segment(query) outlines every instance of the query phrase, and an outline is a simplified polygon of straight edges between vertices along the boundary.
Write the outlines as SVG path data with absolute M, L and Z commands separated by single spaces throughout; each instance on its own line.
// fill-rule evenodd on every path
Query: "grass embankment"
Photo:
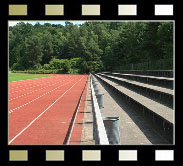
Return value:
M 9 76 L 9 82 L 16 81 L 24 80 L 38 78 L 46 77 L 55 76 L 53 75 L 45 75 L 41 74 L 43 75 L 33 74 L 9 74 L 8 78 Z

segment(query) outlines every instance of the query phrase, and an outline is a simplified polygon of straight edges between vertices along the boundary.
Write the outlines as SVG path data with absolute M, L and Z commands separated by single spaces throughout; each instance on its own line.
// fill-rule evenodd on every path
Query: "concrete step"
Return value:
M 158 133 L 160 134 L 167 140 L 171 143 L 173 143 L 173 136 L 174 112 L 173 110 L 148 98 L 134 92 L 120 85 L 97 74 L 94 75 L 99 79 L 110 88 L 111 88 L 111 90 L 119 95 L 120 99 L 126 101 L 128 105 L 129 105 L 134 108 L 132 109 L 137 112 L 138 110 L 139 115 L 142 116 L 149 121 L 149 122 Z
M 100 73 L 97 73 L 100 75 L 110 80 L 120 84 L 121 85 L 125 87 L 138 93 L 142 94 L 142 95 L 152 99 L 173 109 L 173 90 L 156 86 L 143 83 L 140 83 L 136 81 L 131 81 L 127 79 L 120 78 L 116 76 L 112 76 Z
M 171 89 L 173 89 L 173 83 L 174 79 L 172 78 L 162 77 L 146 76 L 142 75 L 126 74 L 117 73 L 109 72 L 104 72 L 102 73 L 106 74 L 119 77 L 122 78 L 131 80 L 139 82 L 148 84 L 152 85 L 166 88 Z
M 173 78 L 173 70 L 123 70 L 121 71 L 115 71 L 115 72 L 123 74 L 129 74 L 144 75 L 151 76 L 162 77 L 166 77 Z
M 98 87 L 104 95 L 104 108 L 101 108 L 100 110 L 102 117 L 120 117 L 120 144 L 123 145 L 166 145 L 170 143 L 168 141 L 163 138 L 157 132 L 153 130 L 153 127 L 149 124 L 150 123 L 137 113 L 129 106 L 122 100 L 119 100 L 119 96 L 111 91 L 111 89 L 105 85 L 102 81 L 98 79 L 97 82 Z

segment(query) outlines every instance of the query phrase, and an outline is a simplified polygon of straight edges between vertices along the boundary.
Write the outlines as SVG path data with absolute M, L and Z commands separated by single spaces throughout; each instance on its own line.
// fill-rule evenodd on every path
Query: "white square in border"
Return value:
M 174 159 L 174 151 L 172 150 L 156 150 L 155 153 L 155 161 L 173 161 Z
M 118 15 L 137 15 L 137 5 L 118 5 Z
M 64 161 L 64 150 L 46 150 L 46 161 Z
M 155 15 L 173 15 L 173 5 L 155 5 Z
M 137 161 L 137 150 L 119 150 L 119 161 Z
M 101 151 L 99 150 L 83 150 L 82 153 L 82 161 L 100 161 L 101 159 Z
M 89 15 L 93 16 L 92 15 L 94 16 L 97 15 L 95 16 L 100 15 L 100 5 L 82 5 L 82 14 L 83 16 L 87 15 L 85 16 Z
M 62 4 L 59 5 L 59 4 L 54 5 L 50 4 L 49 5 L 45 5 L 45 15 L 48 16 L 61 16 L 59 15 L 63 16 L 64 14 L 64 5 Z

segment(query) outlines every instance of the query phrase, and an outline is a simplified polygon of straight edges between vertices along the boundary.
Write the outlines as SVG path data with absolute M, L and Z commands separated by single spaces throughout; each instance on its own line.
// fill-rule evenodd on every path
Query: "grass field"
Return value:
M 8 78 L 9 76 L 9 82 L 23 80 L 31 79 L 45 77 L 55 76 L 53 75 L 45 75 L 41 74 L 43 75 L 35 74 L 9 74 Z

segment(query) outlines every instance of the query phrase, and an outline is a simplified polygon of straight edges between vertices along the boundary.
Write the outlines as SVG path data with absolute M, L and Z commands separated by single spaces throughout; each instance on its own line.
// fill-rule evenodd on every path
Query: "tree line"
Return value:
M 133 63 L 138 63 L 171 58 L 173 59 L 173 22 L 86 22 L 80 25 L 76 25 L 70 22 L 65 22 L 65 26 L 61 25 L 47 23 L 42 26 L 39 22 L 34 25 L 21 22 L 14 26 L 9 26 L 9 66 L 11 70 L 25 71 L 26 70 L 39 70 L 52 71 L 60 73 L 82 73 L 95 72 L 109 70 L 114 70 L 116 67 Z

